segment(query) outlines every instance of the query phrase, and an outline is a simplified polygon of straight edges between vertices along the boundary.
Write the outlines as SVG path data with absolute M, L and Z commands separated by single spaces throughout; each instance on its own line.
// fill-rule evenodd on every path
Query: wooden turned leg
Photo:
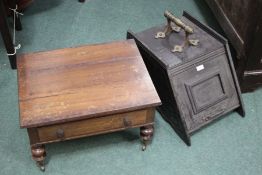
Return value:
M 40 169 L 41 171 L 45 171 L 45 169 L 44 160 L 46 155 L 45 146 L 43 145 L 32 145 L 31 148 L 32 156 L 33 160 L 35 160 L 37 165 Z
M 140 128 L 140 136 L 143 144 L 142 147 L 142 151 L 146 150 L 147 145 L 148 145 L 151 140 L 153 135 L 154 129 L 153 125 L 147 125 L 149 126 L 144 126 Z

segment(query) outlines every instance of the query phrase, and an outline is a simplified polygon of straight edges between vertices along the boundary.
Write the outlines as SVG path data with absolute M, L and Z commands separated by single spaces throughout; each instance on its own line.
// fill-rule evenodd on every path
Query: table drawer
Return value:
M 152 115 L 152 109 L 148 110 L 143 110 L 126 113 L 119 114 L 102 117 L 94 118 L 78 121 L 54 125 L 42 127 L 37 128 L 39 142 L 43 143 L 56 141 L 65 140 L 91 135 L 95 135 L 97 134 L 110 132 L 124 129 L 138 126 L 143 125 L 147 123 L 152 123 L 154 120 L 154 115 Z

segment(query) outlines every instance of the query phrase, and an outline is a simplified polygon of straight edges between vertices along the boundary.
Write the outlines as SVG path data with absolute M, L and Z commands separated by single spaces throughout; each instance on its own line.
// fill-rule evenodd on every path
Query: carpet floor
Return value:
M 51 144 L 47 145 L 47 156 L 46 175 L 70 175 L 74 174 L 81 175 L 107 174 L 114 175 L 124 174 L 129 175 L 139 174 L 160 175 L 256 175 L 262 174 L 262 88 L 254 92 L 243 94 L 246 112 L 246 117 L 242 118 L 235 111 L 229 114 L 193 135 L 191 147 L 186 146 L 169 125 L 157 113 L 156 118 L 155 134 L 152 143 L 145 152 L 140 151 L 139 129 L 132 129 L 125 131 Z M 164 9 L 168 9 L 178 16 L 181 16 L 183 10 L 187 11 L 198 19 L 221 32 L 211 12 L 203 0 L 92 0 L 88 0 L 83 4 L 75 0 L 35 0 L 35 3 L 26 10 L 22 18 L 23 30 L 17 33 L 17 40 L 22 46 L 18 53 L 48 50 L 73 46 L 90 43 L 97 43 L 125 39 L 127 30 L 131 29 L 136 32 L 141 31 L 155 25 L 166 22 L 163 16 Z M 29 141 L 26 130 L 19 128 L 19 119 L 16 70 L 11 70 L 2 41 L 0 41 L 0 169 L 0 175 L 32 175 L 43 174 L 31 159 Z

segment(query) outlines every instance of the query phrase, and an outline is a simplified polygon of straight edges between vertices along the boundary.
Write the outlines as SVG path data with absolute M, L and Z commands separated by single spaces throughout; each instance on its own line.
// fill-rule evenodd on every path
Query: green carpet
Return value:
M 47 145 L 47 164 L 45 174 L 92 175 L 96 174 L 103 175 L 120 175 L 125 174 L 132 175 L 136 174 L 161 175 L 256 175 L 262 174 L 262 93 L 262 88 L 253 93 L 243 94 L 246 111 L 246 117 L 242 118 L 235 112 L 210 125 L 192 136 L 192 147 L 187 147 L 168 124 L 163 120 L 159 114 L 156 115 L 156 126 L 153 142 L 145 152 L 140 151 L 139 133 L 137 129 L 86 138 Z M 89 43 L 97 43 L 125 39 L 127 29 L 131 29 L 136 32 L 141 31 L 155 25 L 165 22 L 163 15 L 165 8 L 172 11 L 180 17 L 184 9 L 203 22 L 217 28 L 214 18 L 203 0 L 92 0 L 88 0 L 83 5 L 75 0 L 36 0 L 34 4 L 27 10 L 22 18 L 23 31 L 17 33 L 17 38 L 22 45 L 21 53 L 67 47 Z M 43 174 L 31 159 L 28 136 L 26 130 L 19 128 L 19 120 L 16 71 L 10 69 L 3 43 L 0 41 L 0 175 L 32 175 Z

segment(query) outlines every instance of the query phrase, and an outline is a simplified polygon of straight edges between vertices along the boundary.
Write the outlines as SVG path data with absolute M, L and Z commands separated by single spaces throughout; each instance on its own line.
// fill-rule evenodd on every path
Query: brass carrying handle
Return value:
M 178 26 L 180 27 L 188 33 L 191 34 L 194 32 L 193 28 L 192 28 L 184 23 L 178 18 L 173 15 L 172 13 L 167 10 L 164 12 L 164 16 L 167 18 L 169 25 L 170 23 L 170 21 L 174 23 Z
M 180 29 L 184 30 L 185 34 L 185 38 L 184 42 L 180 45 L 175 45 L 171 51 L 174 52 L 183 52 L 184 48 L 188 46 L 197 46 L 199 42 L 199 40 L 197 39 L 189 39 L 189 35 L 193 34 L 194 33 L 194 29 L 191 27 L 187 25 L 178 18 L 176 17 L 170 12 L 166 10 L 164 13 L 164 17 L 165 16 L 167 20 L 167 24 L 164 29 L 164 31 L 159 31 L 155 36 L 156 39 L 161 38 L 165 38 L 169 33 L 174 32 L 178 33 L 182 30 Z M 173 26 L 172 23 L 176 25 L 177 26 Z

